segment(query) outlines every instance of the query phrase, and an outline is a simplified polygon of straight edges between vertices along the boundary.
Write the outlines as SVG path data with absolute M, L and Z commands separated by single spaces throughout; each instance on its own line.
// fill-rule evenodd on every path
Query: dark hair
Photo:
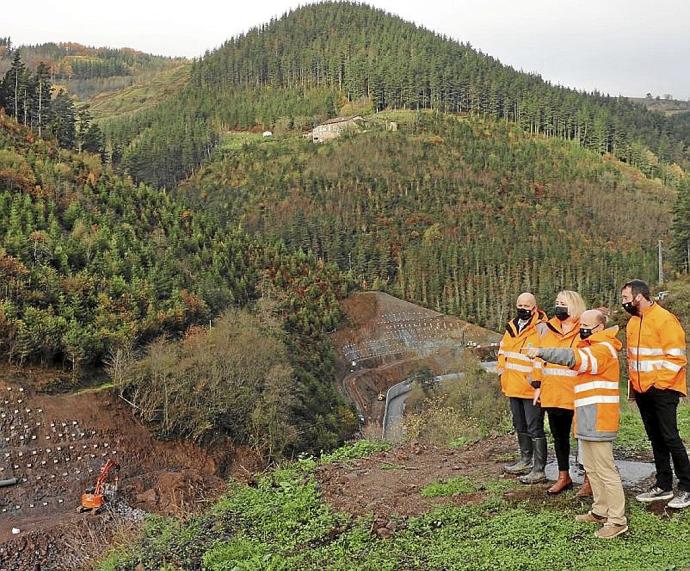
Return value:
M 634 299 L 640 293 L 646 300 L 651 301 L 651 296 L 648 284 L 641 280 L 637 279 L 633 279 L 623 285 L 621 291 L 627 288 L 630 288 Z

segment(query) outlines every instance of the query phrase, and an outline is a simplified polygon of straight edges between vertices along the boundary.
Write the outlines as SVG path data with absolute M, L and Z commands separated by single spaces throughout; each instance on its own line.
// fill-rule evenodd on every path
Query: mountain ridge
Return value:
M 642 169 L 649 176 L 663 176 L 662 164 L 688 164 L 686 133 L 674 134 L 674 124 L 625 98 L 608 97 L 598 93 L 587 94 L 548 83 L 538 75 L 518 72 L 485 54 L 367 5 L 324 2 L 305 6 L 229 40 L 193 64 L 189 83 L 175 99 L 114 125 L 108 131 L 114 145 L 124 149 L 123 165 L 136 179 L 170 187 L 209 157 L 199 143 L 190 144 L 177 162 L 174 175 L 163 177 L 140 170 L 143 156 L 155 162 L 146 149 L 163 146 L 166 140 L 177 140 L 187 129 L 203 124 L 206 138 L 228 129 L 274 128 L 278 123 L 306 127 L 334 116 L 342 105 L 364 97 L 370 100 L 374 110 L 391 109 L 430 109 L 446 112 L 470 112 L 513 121 L 525 131 L 573 140 L 600 153 L 608 152 Z

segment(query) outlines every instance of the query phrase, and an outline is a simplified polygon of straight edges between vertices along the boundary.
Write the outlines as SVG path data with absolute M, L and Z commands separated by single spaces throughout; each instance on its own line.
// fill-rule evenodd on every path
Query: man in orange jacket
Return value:
M 533 403 L 535 391 L 529 380 L 533 370 L 532 360 L 523 352 L 528 346 L 538 346 L 539 334 L 544 332 L 546 315 L 537 308 L 536 299 L 532 293 L 524 292 L 518 298 L 516 304 L 517 316 L 507 323 L 506 330 L 501 341 L 498 354 L 498 372 L 500 376 L 502 392 L 509 398 L 514 428 L 517 434 L 520 453 L 519 461 L 505 467 L 506 472 L 513 474 L 521 474 L 528 472 L 525 483 L 535 483 L 545 480 L 545 470 L 547 451 L 547 444 L 544 432 L 544 413 L 540 406 Z
M 677 428 L 677 408 L 680 397 L 687 395 L 686 369 L 687 361 L 685 333 L 678 319 L 668 311 L 652 301 L 648 285 L 640 280 L 632 280 L 623 286 L 621 294 L 624 309 L 631 315 L 626 328 L 629 384 L 630 393 L 635 399 L 652 447 L 657 472 L 655 486 L 649 491 L 639 495 L 635 498 L 643 503 L 670 499 L 668 507 L 679 509 L 690 506 L 690 462 Z M 671 458 L 679 482 L 677 495 L 673 495 L 673 473 L 671 467 Z
M 577 373 L 575 377 L 575 416 L 576 436 L 581 444 L 584 464 L 589 478 L 593 494 L 592 509 L 586 514 L 576 516 L 576 521 L 603 524 L 595 533 L 598 538 L 608 539 L 616 537 L 628 531 L 627 520 L 625 516 L 625 497 L 619 473 L 615 465 L 613 455 L 613 442 L 617 436 L 620 421 L 619 380 L 620 375 L 618 353 L 623 344 L 616 338 L 618 327 L 605 329 L 606 317 L 600 310 L 587 310 L 580 317 L 580 340 L 575 348 L 532 348 L 527 351 L 528 356 L 541 359 L 549 363 L 566 366 Z

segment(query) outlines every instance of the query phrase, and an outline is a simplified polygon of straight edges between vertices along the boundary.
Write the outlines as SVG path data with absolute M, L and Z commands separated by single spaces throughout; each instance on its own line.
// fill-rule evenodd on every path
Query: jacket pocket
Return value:
M 617 432 L 619 428 L 620 416 L 620 403 L 603 403 L 597 405 L 596 424 L 596 432 Z

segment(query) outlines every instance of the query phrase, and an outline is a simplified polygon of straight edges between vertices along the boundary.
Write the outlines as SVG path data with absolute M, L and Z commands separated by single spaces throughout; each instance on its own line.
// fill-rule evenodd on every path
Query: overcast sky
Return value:
M 680 99 L 690 99 L 690 0 L 370 0 L 371 4 L 461 41 L 468 41 L 476 48 L 518 69 L 539 73 L 552 82 L 590 91 L 596 89 L 616 95 L 642 96 L 648 92 L 658 95 L 669 93 Z M 95 46 L 130 47 L 156 54 L 196 57 L 220 45 L 224 40 L 307 2 L 286 0 L 167 0 L 60 0 L 30 0 L 1 11 L 0 36 L 10 36 L 15 45 L 53 41 L 72 41 Z

